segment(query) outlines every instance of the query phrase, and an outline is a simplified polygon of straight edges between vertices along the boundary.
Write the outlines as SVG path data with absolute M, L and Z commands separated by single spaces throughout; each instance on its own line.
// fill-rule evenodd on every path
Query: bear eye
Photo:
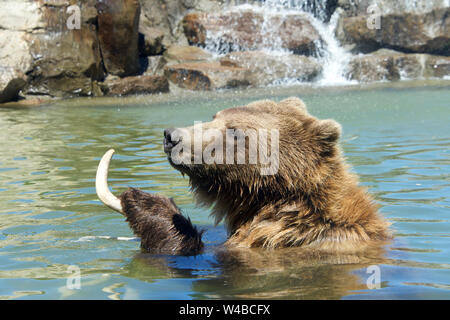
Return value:
M 234 127 L 226 127 L 228 128 L 226 129 L 231 131 L 232 130 L 234 132 L 236 132 L 238 129 Z

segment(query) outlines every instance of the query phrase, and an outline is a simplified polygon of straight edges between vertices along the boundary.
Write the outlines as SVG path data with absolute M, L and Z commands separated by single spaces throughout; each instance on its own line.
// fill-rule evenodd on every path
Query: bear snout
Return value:
M 164 152 L 169 153 L 172 149 L 174 147 L 181 141 L 181 137 L 174 137 L 173 134 L 173 132 L 177 129 L 173 128 L 169 128 L 164 130 L 164 143 L 163 141 L 164 148 Z

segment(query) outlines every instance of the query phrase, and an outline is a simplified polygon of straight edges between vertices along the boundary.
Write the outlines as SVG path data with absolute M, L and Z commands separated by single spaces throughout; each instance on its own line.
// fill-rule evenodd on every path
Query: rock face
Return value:
M 208 62 L 190 62 L 165 66 L 165 74 L 171 82 L 182 88 L 193 90 L 206 90 L 226 88 L 245 87 L 258 87 L 270 85 L 280 81 L 291 80 L 310 81 L 317 77 L 320 73 L 321 67 L 314 58 L 310 58 L 291 54 L 285 54 L 274 56 L 258 51 L 251 51 L 247 52 L 233 52 L 220 59 L 220 61 Z
M 343 9 L 344 12 L 344 16 L 348 17 L 366 15 L 372 14 L 373 11 L 369 10 L 369 7 L 376 5 L 382 14 L 388 14 L 395 13 L 399 14 L 408 13 L 420 13 L 432 11 L 433 9 L 445 8 L 449 6 L 448 0 L 394 0 L 396 1 L 388 0 L 338 0 L 337 6 Z
M 2 103 L 17 99 L 19 93 L 26 85 L 24 74 L 31 70 L 33 58 L 30 52 L 30 35 L 34 30 L 45 27 L 38 12 L 39 5 L 31 1 L 0 1 L 0 103 Z
M 405 0 L 394 1 L 382 0 L 373 1 L 363 0 L 339 0 L 338 4 L 344 11 L 338 25 L 337 32 L 337 37 L 343 45 L 347 45 L 354 53 L 372 53 L 364 56 L 357 56 L 349 63 L 347 76 L 351 79 L 363 82 L 404 79 L 443 78 L 449 75 L 448 60 L 450 53 L 450 8 L 448 0 L 417 0 L 413 1 Z M 369 28 L 368 23 L 369 15 L 379 14 L 380 29 Z
M 141 27 L 158 28 L 164 33 L 163 46 L 168 47 L 174 44 L 181 45 L 188 45 L 187 41 L 179 25 L 180 20 L 190 11 L 211 12 L 216 12 L 221 11 L 226 1 L 220 0 L 180 0 L 176 1 L 172 0 L 151 0 L 141 1 Z
M 48 39 L 46 35 L 38 35 L 32 44 L 31 51 L 36 58 L 33 62 L 33 67 L 30 73 L 30 83 L 29 94 L 48 94 L 54 96 L 81 95 L 92 95 L 92 81 L 103 79 L 103 70 L 98 43 L 96 36 L 95 31 L 86 26 L 81 29 L 68 32 L 56 33 L 53 38 Z
M 218 62 L 193 62 L 189 63 L 184 63 L 165 66 L 165 76 L 173 83 L 182 88 L 193 90 L 207 90 L 248 86 L 249 84 L 246 78 L 247 71 L 245 68 L 230 66 L 225 66 Z
M 91 0 L 81 1 L 80 29 L 68 30 L 67 23 L 70 15 L 67 11 L 68 6 L 65 1 L 55 0 L 44 4 L 36 1 L 28 1 L 8 0 L 0 3 L 0 19 L 1 27 L 7 30 L 0 30 L 0 67 L 17 69 L 28 76 L 27 93 L 61 96 L 72 95 L 91 95 L 93 82 L 102 79 L 103 71 L 96 31 L 95 21 L 96 11 L 93 5 L 95 1 Z
M 402 79 L 414 79 L 437 78 L 442 78 L 446 76 L 450 76 L 450 57 L 442 57 L 425 54 L 407 54 L 390 50 L 383 49 L 371 54 L 361 56 L 357 56 L 348 64 L 347 78 L 363 82 L 386 81 L 394 81 Z
M 146 70 L 143 75 L 163 75 L 164 73 L 164 67 L 167 63 L 167 60 L 162 56 L 148 56 L 150 57 L 146 57 Z
M 390 55 L 380 54 L 373 54 L 359 57 L 356 57 L 349 63 L 346 78 L 352 80 L 356 80 L 360 82 L 369 82 L 389 80 L 400 80 L 400 74 L 398 70 L 395 66 L 394 58 Z
M 323 22 L 328 21 L 337 7 L 341 13 L 332 19 L 340 17 L 337 35 L 341 43 L 351 48 L 354 53 L 370 53 L 354 57 L 347 69 L 347 77 L 365 82 L 387 80 L 449 77 L 450 35 L 450 8 L 448 0 L 319 0 L 297 1 L 248 1 L 245 7 L 233 7 L 234 1 L 212 0 L 77 0 L 2 0 L 0 4 L 0 101 L 19 99 L 19 91 L 26 95 L 43 95 L 59 97 L 82 96 L 100 96 L 104 93 L 122 95 L 137 92 L 162 92 L 166 90 L 161 78 L 136 78 L 131 76 L 164 76 L 180 87 L 197 90 L 247 86 L 255 87 L 275 84 L 285 79 L 305 81 L 314 81 L 321 73 L 320 63 L 330 58 L 322 54 L 334 45 L 329 39 L 326 28 L 320 27 L 317 20 L 312 22 L 310 15 L 300 12 L 300 7 Z M 378 5 L 381 16 L 381 29 L 367 28 L 368 7 L 374 4 Z M 75 4 L 80 11 L 80 25 L 69 29 L 68 21 L 74 16 L 67 10 Z M 285 5 L 293 6 L 299 9 L 288 13 L 266 9 Z M 122 81 L 108 79 L 103 83 L 108 74 L 127 78 Z M 267 54 L 266 48 L 284 52 Z
M 178 63 L 185 62 L 191 62 L 206 61 L 211 59 L 212 55 L 206 51 L 198 47 L 192 46 L 177 46 L 172 46 L 165 52 L 164 57 L 170 62 L 174 62 Z
M 68 23 L 74 11 L 69 11 L 70 3 L 64 0 L 40 1 L 8 0 L 0 2 L 0 68 L 11 68 L 19 70 L 28 76 L 27 94 L 58 96 L 90 96 L 103 95 L 98 83 L 104 80 L 105 72 L 122 76 L 138 74 L 139 68 L 138 45 L 139 9 L 139 2 L 131 0 L 114 1 L 110 0 L 82 0 L 77 2 L 80 20 L 78 25 L 70 28 Z
M 286 54 L 272 55 L 259 51 L 250 51 L 248 52 L 233 52 L 221 59 L 221 64 L 226 65 L 244 68 L 248 70 L 246 79 L 251 86 L 259 87 L 269 85 L 279 81 L 291 80 L 304 81 L 312 81 L 319 75 L 322 69 L 319 63 L 313 58 L 291 54 Z
M 426 53 L 449 56 L 450 54 L 450 7 L 445 8 L 439 8 L 428 12 L 416 13 L 414 12 L 381 14 L 380 29 L 370 29 L 367 24 L 367 16 L 360 16 L 345 18 L 342 20 L 338 36 L 343 43 L 354 45 L 354 51 L 367 53 L 382 48 L 389 48 L 409 53 Z
M 205 46 L 219 52 L 226 53 L 232 51 L 255 50 L 269 48 L 287 49 L 297 54 L 310 55 L 315 54 L 318 46 L 320 46 L 322 41 L 318 32 L 312 25 L 304 13 L 292 14 L 265 14 L 262 12 L 246 10 L 235 10 L 218 13 L 194 13 L 186 15 L 182 22 L 185 34 L 190 44 Z
M 425 67 L 426 65 L 426 70 L 425 74 L 427 77 L 440 78 L 449 78 L 450 76 L 450 57 L 430 56 L 428 56 L 426 62 Z
M 26 85 L 24 73 L 30 70 L 32 62 L 32 56 L 30 55 L 28 42 L 25 39 L 26 35 L 26 31 L 17 31 L 1 30 L 0 33 L 0 103 L 11 101 L 17 99 L 18 94 Z
M 68 29 L 67 24 L 70 15 L 65 5 L 43 6 L 41 11 L 46 22 L 45 28 L 31 35 L 30 52 L 33 57 L 32 66 L 28 72 L 30 85 L 27 94 L 62 96 L 94 95 L 95 89 L 95 82 L 103 79 L 104 75 L 99 44 L 97 37 L 95 22 L 96 13 L 93 9 L 93 2 L 86 1 L 81 8 L 81 21 L 79 29 Z
M 168 82 L 166 78 L 162 76 L 134 76 L 132 77 L 126 77 L 121 79 L 107 80 L 102 84 L 102 88 L 106 95 L 115 96 L 123 96 L 137 94 L 149 94 L 165 92 L 169 92 L 169 86 Z
M 97 3 L 96 7 L 98 11 L 98 34 L 105 67 L 108 73 L 121 76 L 133 75 L 137 73 L 139 69 L 138 36 L 140 11 L 140 5 L 138 0 L 102 0 Z
M 164 32 L 157 28 L 148 27 L 141 25 L 139 27 L 139 52 L 140 56 L 148 56 L 161 55 L 165 49 L 163 42 L 164 38 Z

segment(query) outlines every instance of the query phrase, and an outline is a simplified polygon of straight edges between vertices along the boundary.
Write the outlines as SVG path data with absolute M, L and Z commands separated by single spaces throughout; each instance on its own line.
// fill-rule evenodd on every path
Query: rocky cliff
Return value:
M 75 96 L 94 96 L 165 92 L 169 91 L 169 83 L 184 88 L 196 90 L 249 86 L 264 86 L 278 83 L 283 79 L 294 79 L 298 81 L 318 81 L 326 70 L 327 62 L 341 59 L 333 49 L 334 42 L 349 54 L 340 73 L 345 79 L 363 82 L 426 78 L 445 78 L 450 76 L 450 0 L 300 0 L 288 1 L 156 0 L 5 0 L 0 2 L 0 103 L 32 96 L 66 97 Z

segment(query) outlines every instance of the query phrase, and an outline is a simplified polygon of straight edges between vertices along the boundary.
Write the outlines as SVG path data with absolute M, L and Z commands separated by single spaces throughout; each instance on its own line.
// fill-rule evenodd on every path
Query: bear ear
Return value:
M 270 111 L 276 109 L 277 105 L 274 101 L 268 100 L 261 100 L 259 101 L 255 101 L 250 103 L 246 106 L 244 107 L 249 108 L 253 108 L 259 111 Z
M 307 109 L 305 104 L 302 100 L 297 97 L 290 97 L 288 98 L 283 100 L 279 102 L 279 106 L 284 107 L 282 108 L 292 107 L 297 108 L 304 112 L 305 113 L 307 113 Z
M 315 133 L 319 138 L 321 140 L 327 144 L 335 144 L 340 137 L 341 135 L 342 129 L 341 125 L 334 120 L 330 119 L 326 119 L 328 120 L 319 120 L 317 124 L 314 128 Z

